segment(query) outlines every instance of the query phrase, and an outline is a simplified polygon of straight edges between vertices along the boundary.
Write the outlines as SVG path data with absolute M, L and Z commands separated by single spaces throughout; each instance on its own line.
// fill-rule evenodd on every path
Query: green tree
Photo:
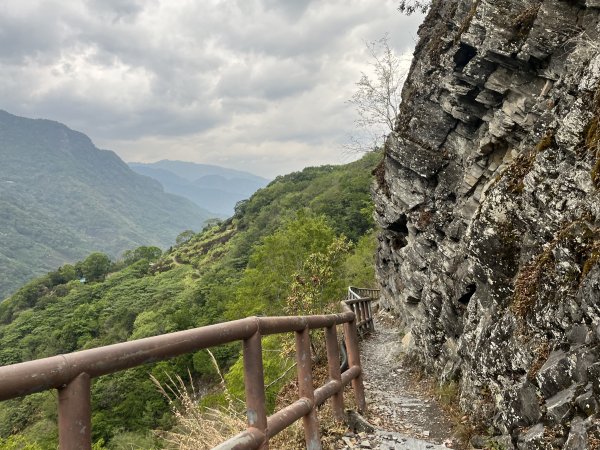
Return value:
M 123 260 L 126 266 L 130 265 L 142 259 L 146 259 L 150 262 L 158 260 L 162 256 L 162 251 L 160 248 L 153 246 L 141 246 L 133 250 L 128 250 L 123 253 Z
M 375 256 L 377 244 L 376 232 L 373 231 L 360 238 L 353 251 L 347 258 L 344 263 L 345 281 L 344 285 L 352 285 L 362 287 L 376 288 L 375 271 Z
M 96 252 L 89 255 L 83 262 L 79 263 L 78 267 L 83 277 L 85 277 L 87 282 L 94 281 L 102 281 L 109 272 L 111 265 L 110 259 L 105 253 Z
M 338 237 L 330 244 L 325 251 L 310 254 L 299 271 L 294 274 L 285 310 L 289 315 L 322 314 L 332 312 L 335 308 L 335 302 L 341 299 L 340 294 L 343 290 L 343 279 L 341 271 L 345 256 L 351 248 L 351 243 L 344 237 Z
M 64 266 L 60 267 L 57 271 L 51 272 L 48 275 L 50 279 L 53 286 L 55 286 L 66 283 L 77 278 L 77 272 L 74 266 L 70 264 L 65 264 Z
M 301 270 L 308 256 L 314 253 L 324 252 L 335 239 L 335 233 L 323 216 L 316 216 L 306 211 L 300 211 L 294 219 L 288 221 L 272 234 L 267 236 L 254 248 L 247 267 L 244 271 L 236 293 L 235 301 L 229 305 L 228 312 L 229 318 L 237 318 L 259 314 L 280 314 L 283 310 L 286 299 L 289 294 L 292 275 Z
M 176 237 L 176 245 L 179 246 L 188 242 L 195 236 L 195 232 L 192 230 L 186 230 L 182 232 Z

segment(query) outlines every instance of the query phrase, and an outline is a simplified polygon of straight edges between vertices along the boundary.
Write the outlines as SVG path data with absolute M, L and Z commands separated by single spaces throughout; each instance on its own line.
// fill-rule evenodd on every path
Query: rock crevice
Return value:
M 582 439 L 595 439 L 600 391 L 594 378 L 600 359 L 600 103 L 600 2 L 589 0 L 435 0 L 419 33 L 419 40 L 394 131 L 386 140 L 383 171 L 374 188 L 377 218 L 381 228 L 376 270 L 382 289 L 382 306 L 396 313 L 412 333 L 418 360 L 445 380 L 459 380 L 462 405 L 475 419 L 494 426 L 497 434 L 508 434 L 517 448 L 535 448 L 536 442 L 559 448 Z

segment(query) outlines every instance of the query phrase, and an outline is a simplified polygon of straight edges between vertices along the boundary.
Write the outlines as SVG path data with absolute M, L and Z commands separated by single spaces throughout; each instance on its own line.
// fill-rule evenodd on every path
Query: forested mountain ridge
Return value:
M 0 301 L 25 281 L 68 262 L 73 262 L 96 250 L 118 256 L 126 249 L 143 245 L 169 246 L 180 232 L 186 229 L 200 229 L 204 221 L 213 215 L 187 200 L 164 192 L 158 182 L 134 173 L 114 152 L 97 149 L 88 137 L 57 122 L 22 118 L 0 110 L 0 274 Z
M 233 214 L 235 205 L 239 201 L 249 198 L 254 192 L 268 184 L 269 180 L 247 172 L 230 169 L 218 166 L 179 161 L 162 160 L 155 163 L 129 163 L 130 167 L 138 173 L 154 178 L 162 184 L 166 192 L 182 196 L 194 202 L 199 206 L 215 213 L 229 217 Z
M 343 166 L 316 167 L 279 177 L 237 207 L 235 215 L 225 222 L 207 227 L 198 234 L 185 233 L 179 236 L 177 245 L 159 257 L 146 246 L 128 253 L 124 259 L 95 272 L 96 279 L 82 285 L 77 278 L 79 271 L 98 268 L 93 254 L 76 267 L 65 266 L 27 284 L 0 306 L 0 365 L 7 364 L 230 320 L 253 314 L 285 314 L 290 312 L 287 302 L 295 292 L 294 281 L 314 278 L 307 263 L 326 260 L 327 270 L 321 273 L 318 288 L 323 302 L 340 300 L 349 281 L 365 284 L 373 283 L 373 255 L 375 244 L 370 196 L 371 172 L 382 156 L 372 152 L 360 160 Z M 154 448 L 160 445 L 151 430 L 171 428 L 174 420 L 168 405 L 149 378 L 149 372 L 163 383 L 169 375 L 179 374 L 186 378 L 189 369 L 195 380 L 211 380 L 216 376 L 206 352 L 199 352 L 154 365 L 142 367 L 95 380 L 93 391 L 93 436 L 98 448 Z M 0 409 L 0 441 L 15 433 L 32 444 L 32 449 L 50 449 L 56 446 L 56 412 L 54 394 L 49 392 L 3 403 Z M 238 360 L 239 346 L 234 344 L 213 349 L 233 395 L 243 395 L 243 381 Z M 265 339 L 265 374 L 268 385 L 286 369 L 287 359 L 276 351 L 282 343 L 278 340 Z M 272 384 L 267 393 L 271 407 L 282 382 Z

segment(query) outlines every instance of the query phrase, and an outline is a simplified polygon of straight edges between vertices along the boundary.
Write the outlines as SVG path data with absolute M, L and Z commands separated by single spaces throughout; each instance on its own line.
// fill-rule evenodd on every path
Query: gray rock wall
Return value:
M 377 216 L 381 229 L 376 267 L 382 290 L 382 306 L 397 313 L 413 336 L 418 359 L 445 381 L 455 379 L 461 383 L 461 406 L 477 420 L 494 425 L 497 434 L 509 434 L 518 448 L 575 448 L 598 437 L 596 420 L 600 396 L 600 106 L 600 0 L 435 0 L 421 30 L 415 57 L 405 88 L 395 132 L 387 138 L 384 163 L 378 171 L 374 194 Z

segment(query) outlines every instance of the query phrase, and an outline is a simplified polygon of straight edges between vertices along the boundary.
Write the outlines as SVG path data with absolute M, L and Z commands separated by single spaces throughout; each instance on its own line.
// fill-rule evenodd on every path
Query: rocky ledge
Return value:
M 600 45 L 599 32 L 600 0 L 435 0 L 419 33 L 420 39 L 405 88 L 396 128 L 386 141 L 384 161 L 377 171 L 374 192 L 378 222 L 381 226 L 377 264 L 383 307 L 397 313 L 410 333 L 406 338 L 420 362 L 444 381 L 459 380 L 461 405 L 474 422 L 490 426 L 493 434 L 506 436 L 515 448 L 599 448 L 600 374 Z

